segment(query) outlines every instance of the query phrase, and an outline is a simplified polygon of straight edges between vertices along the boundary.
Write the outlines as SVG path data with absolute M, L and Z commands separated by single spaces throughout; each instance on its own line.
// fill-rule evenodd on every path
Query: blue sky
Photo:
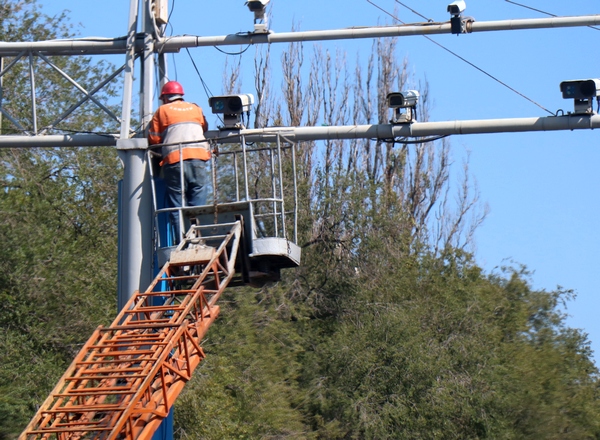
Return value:
M 553 290 L 559 285 L 576 291 L 577 299 L 568 305 L 569 325 L 587 331 L 598 360 L 600 349 L 600 320 L 596 319 L 600 304 L 600 237 L 599 226 L 600 152 L 597 131 L 454 136 L 450 139 L 457 163 L 469 152 L 472 171 L 483 199 L 490 206 L 490 214 L 476 235 L 476 259 L 489 272 L 511 261 L 525 265 L 531 270 L 533 287 Z M 564 80 L 600 77 L 600 61 L 593 51 L 600 37 L 600 30 L 588 28 L 550 29 L 433 36 L 435 40 L 551 111 L 572 110 L 572 102 L 562 100 L 558 84 Z M 548 113 L 422 37 L 402 37 L 398 43 L 398 56 L 408 58 L 415 86 L 427 80 L 434 103 L 430 120 L 435 121 L 544 116 Z M 390 22 L 391 18 L 366 0 L 272 0 L 270 27 L 274 32 L 289 32 L 294 24 L 302 30 L 334 29 L 355 26 L 371 26 Z M 253 18 L 242 0 L 201 1 L 175 0 L 172 10 L 170 34 L 175 35 L 191 34 L 205 36 L 223 35 L 253 30 Z M 102 1 L 40 0 L 44 12 L 51 15 L 68 8 L 82 36 L 122 36 L 126 31 L 130 3 L 125 0 L 106 0 Z M 467 0 L 466 14 L 479 21 L 546 17 L 539 13 L 502 0 Z M 216 95 L 221 92 L 223 66 L 226 56 L 212 48 L 194 48 L 191 53 L 211 91 Z M 185 85 L 187 98 L 206 107 L 207 99 L 186 52 L 170 57 L 170 73 Z M 600 14 L 600 5 L 597 0 L 570 0 L 566 2 L 551 2 L 540 0 L 521 0 L 520 3 L 557 15 Z M 445 0 L 402 0 L 403 4 L 436 21 L 448 20 Z M 371 40 L 323 42 L 319 44 L 333 52 L 339 47 L 350 55 L 370 52 Z M 394 0 L 371 0 L 406 23 L 424 21 Z M 251 67 L 255 51 L 252 47 L 242 55 L 242 63 Z M 246 75 L 243 90 L 253 92 L 252 78 Z M 110 59 L 114 63 L 122 62 L 121 56 Z

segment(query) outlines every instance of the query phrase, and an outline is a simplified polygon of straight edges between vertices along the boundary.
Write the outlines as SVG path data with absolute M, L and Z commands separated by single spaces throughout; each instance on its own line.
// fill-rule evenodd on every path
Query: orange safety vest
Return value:
M 177 144 L 182 142 L 197 141 L 201 142 L 182 145 L 183 160 L 192 159 L 209 160 L 211 156 L 209 146 L 205 140 L 204 131 L 208 129 L 208 124 L 200 107 L 195 104 L 186 102 L 182 100 L 178 100 L 160 106 L 153 116 L 150 126 L 148 139 L 151 145 L 158 144 L 175 144 L 161 147 L 162 160 L 160 166 L 175 163 L 180 161 L 179 152 L 181 148 Z

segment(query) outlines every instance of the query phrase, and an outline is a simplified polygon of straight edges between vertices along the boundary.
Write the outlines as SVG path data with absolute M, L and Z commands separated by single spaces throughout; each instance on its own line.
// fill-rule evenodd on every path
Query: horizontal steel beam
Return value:
M 215 139 L 222 143 L 238 143 L 242 134 L 247 142 L 274 142 L 279 135 L 293 142 L 344 139 L 386 139 L 409 138 L 426 138 L 440 136 L 495 133 L 528 132 L 593 129 L 600 128 L 600 115 L 577 115 L 525 118 L 428 122 L 416 122 L 409 124 L 396 124 L 312 127 L 275 127 L 260 129 L 246 129 L 239 132 L 213 131 L 207 132 L 207 137 Z
M 8 135 L 0 136 L 0 148 L 27 148 L 50 147 L 82 147 L 105 146 L 115 146 L 119 136 L 113 135 L 83 134 L 74 134 L 72 135 L 44 135 L 34 136 Z
M 425 23 L 417 25 L 406 25 L 351 28 L 335 30 L 311 31 L 259 34 L 251 33 L 209 37 L 189 36 L 173 37 L 158 43 L 158 49 L 162 48 L 166 52 L 176 51 L 183 47 L 215 46 L 236 45 L 284 43 L 307 41 L 314 41 L 392 37 L 423 35 L 451 34 L 451 26 L 449 22 L 443 23 Z M 592 15 L 591 16 L 565 17 L 495 21 L 485 22 L 467 21 L 466 33 L 493 31 L 588 26 L 600 25 L 600 15 Z
M 406 25 L 366 27 L 357 27 L 334 30 L 306 31 L 277 33 L 273 32 L 267 34 L 253 33 L 203 37 L 197 36 L 176 36 L 157 41 L 155 50 L 162 52 L 178 52 L 181 48 L 215 46 L 246 45 L 351 39 L 357 39 L 422 35 L 451 34 L 450 22 Z M 97 55 L 124 54 L 126 50 L 126 36 L 117 38 L 86 38 L 67 40 L 55 40 L 36 42 L 0 42 L 0 56 L 15 56 L 22 52 L 34 51 L 49 55 Z M 467 20 L 466 33 L 511 30 L 595 26 L 600 25 L 600 14 L 587 16 L 505 20 L 481 22 Z M 143 50 L 144 36 L 138 33 L 136 41 L 136 51 Z
M 484 32 L 510 30 L 521 30 L 549 28 L 578 27 L 595 26 L 600 25 L 600 15 L 590 15 L 588 16 L 554 17 L 549 18 L 529 19 L 517 19 L 479 22 L 475 21 L 467 22 L 467 32 Z
M 302 127 L 269 127 L 261 129 L 225 130 L 211 130 L 206 132 L 206 137 L 220 143 L 239 143 L 243 135 L 246 142 L 275 142 L 279 135 L 290 141 L 296 142 L 326 140 L 374 139 L 425 138 L 454 135 L 524 132 L 600 129 L 600 115 L 593 115 L 573 115 L 544 117 L 428 122 L 418 122 L 402 124 Z M 22 136 L 0 136 L 0 148 L 19 147 L 25 148 L 69 146 L 116 146 L 118 135 L 75 134 L 69 135 Z M 139 149 L 146 149 L 146 143 L 141 141 Z M 136 143 L 128 148 L 136 149 Z
M 120 37 L 116 38 L 88 38 L 76 39 L 54 40 L 31 42 L 0 42 L 0 56 L 15 56 L 22 52 L 38 52 L 45 55 L 62 55 L 66 56 L 77 55 L 101 55 L 122 54 L 126 53 L 126 37 Z M 138 35 L 136 39 L 136 51 L 143 51 L 143 35 Z

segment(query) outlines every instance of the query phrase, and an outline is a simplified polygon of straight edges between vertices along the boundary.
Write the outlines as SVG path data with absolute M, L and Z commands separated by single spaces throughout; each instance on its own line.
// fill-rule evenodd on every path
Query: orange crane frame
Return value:
M 235 261 L 243 232 L 242 219 L 218 227 L 230 228 L 226 234 L 202 237 L 201 230 L 215 226 L 193 226 L 145 292 L 136 292 L 109 328 L 99 327 L 88 340 L 21 436 L 19 440 L 50 439 L 95 439 L 99 440 L 128 439 L 146 440 L 151 438 L 205 354 L 200 344 L 208 329 L 219 313 L 216 303 L 235 273 Z

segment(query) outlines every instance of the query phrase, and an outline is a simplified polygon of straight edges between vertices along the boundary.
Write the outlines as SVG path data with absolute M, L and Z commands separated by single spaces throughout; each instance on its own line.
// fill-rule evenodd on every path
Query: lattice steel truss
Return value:
M 235 221 L 225 235 L 201 238 L 201 230 L 215 226 L 193 226 L 146 291 L 133 296 L 109 328 L 97 329 L 81 350 L 21 436 L 21 440 L 46 439 L 149 439 L 165 417 L 194 370 L 205 356 L 201 346 L 202 339 L 219 312 L 217 301 L 234 274 L 235 261 L 242 232 L 241 221 Z

